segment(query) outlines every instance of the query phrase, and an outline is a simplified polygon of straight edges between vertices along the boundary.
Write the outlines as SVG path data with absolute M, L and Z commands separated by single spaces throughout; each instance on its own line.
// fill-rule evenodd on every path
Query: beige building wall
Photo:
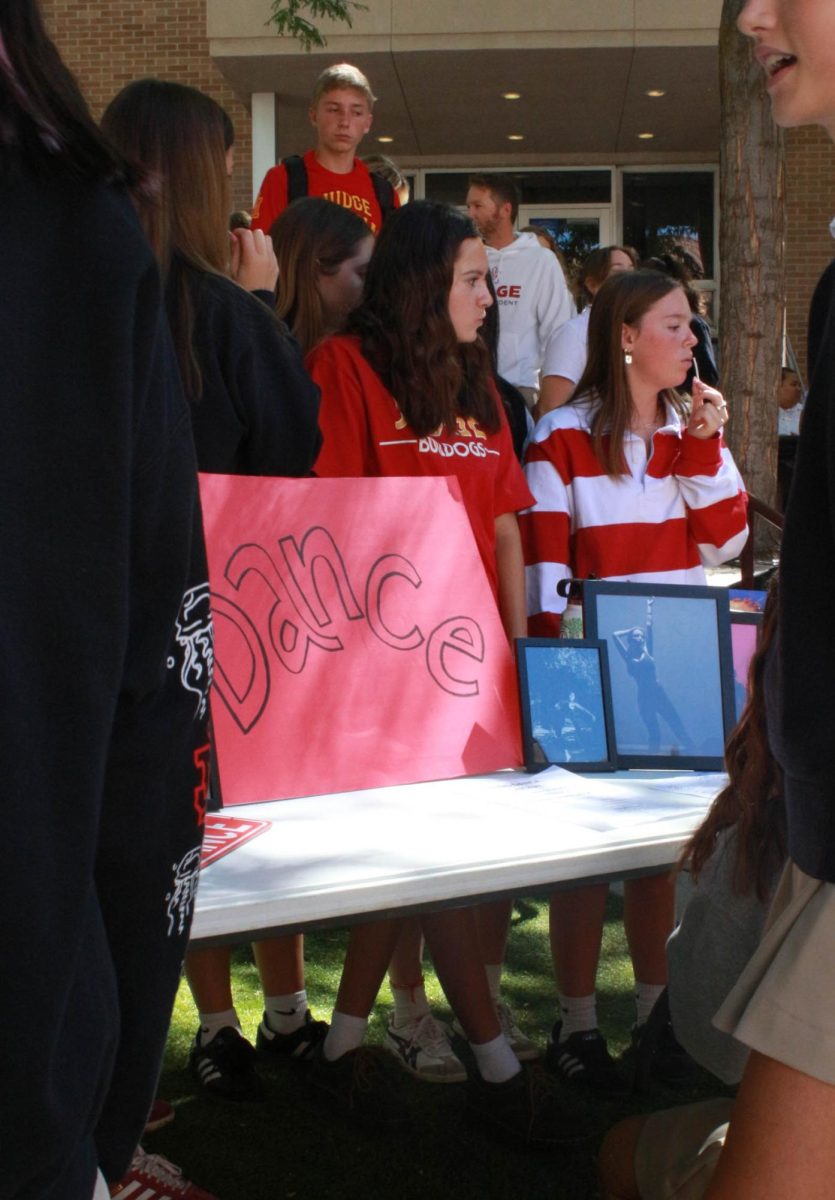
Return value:
M 328 41 L 327 52 L 336 57 L 345 49 L 357 53 L 387 49 L 395 51 L 410 49 L 439 50 L 516 46 L 522 48 L 687 44 L 714 45 L 722 6 L 720 0 L 638 0 L 634 3 L 618 0 L 540 0 L 453 0 L 393 0 L 383 3 L 369 2 L 366 10 L 353 13 L 351 30 L 341 23 L 324 21 L 319 24 Z M 279 55 L 297 52 L 291 40 L 277 40 L 264 22 L 267 7 L 262 0 L 207 0 L 207 26 L 210 39 L 240 39 L 239 52 L 262 53 L 265 42 L 271 38 L 275 44 L 271 51 Z

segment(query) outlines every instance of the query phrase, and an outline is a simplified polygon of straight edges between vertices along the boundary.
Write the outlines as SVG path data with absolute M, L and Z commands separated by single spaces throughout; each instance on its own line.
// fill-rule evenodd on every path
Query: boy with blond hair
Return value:
M 328 68 L 320 74 L 314 87 L 309 114 L 310 121 L 317 132 L 317 146 L 302 156 L 289 156 L 267 172 L 253 207 L 252 228 L 269 232 L 277 217 L 294 200 L 302 196 L 322 197 L 352 210 L 364 220 L 374 234 L 378 233 L 386 214 L 400 205 L 390 184 L 379 175 L 372 175 L 356 154 L 358 145 L 371 128 L 375 98 L 365 74 L 351 64 L 341 63 Z

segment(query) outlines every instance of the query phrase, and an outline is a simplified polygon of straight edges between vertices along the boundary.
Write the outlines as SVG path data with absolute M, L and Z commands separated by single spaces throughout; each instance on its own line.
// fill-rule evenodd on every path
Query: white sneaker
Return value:
M 457 1083 L 467 1081 L 467 1070 L 453 1051 L 446 1026 L 428 1013 L 423 1016 L 402 1026 L 395 1026 L 390 1017 L 383 1046 L 397 1057 L 404 1069 L 417 1078 L 426 1082 L 447 1083 Z
M 520 1062 L 529 1061 L 539 1058 L 540 1052 L 535 1043 L 523 1033 L 516 1024 L 511 1008 L 501 999 L 496 1006 L 496 1012 L 501 1031 L 505 1036 Z M 453 1022 L 453 1032 L 466 1040 L 466 1033 L 456 1018 Z

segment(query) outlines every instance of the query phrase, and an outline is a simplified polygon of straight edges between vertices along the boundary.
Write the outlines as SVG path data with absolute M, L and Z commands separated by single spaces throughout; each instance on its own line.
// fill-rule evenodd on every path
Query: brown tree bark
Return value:
M 720 243 L 721 381 L 732 415 L 725 434 L 750 493 L 772 506 L 775 502 L 778 410 L 777 397 L 780 375 L 785 297 L 785 159 L 782 131 L 774 124 L 760 68 L 753 62 L 750 43 L 735 27 L 744 0 L 724 0 L 719 39 L 721 116 L 720 159 Z

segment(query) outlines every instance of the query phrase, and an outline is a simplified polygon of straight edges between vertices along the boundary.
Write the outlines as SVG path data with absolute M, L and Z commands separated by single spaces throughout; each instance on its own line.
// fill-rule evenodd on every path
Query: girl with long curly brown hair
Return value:
M 516 513 L 532 501 L 515 457 L 507 424 L 492 379 L 490 357 L 478 333 L 492 299 L 487 285 L 488 257 L 471 221 L 446 205 L 419 201 L 396 212 L 384 225 L 368 269 L 363 300 L 348 321 L 348 335 L 327 339 L 308 356 L 309 370 L 322 389 L 321 422 L 324 442 L 315 470 L 323 476 L 456 476 L 509 639 L 525 635 L 522 557 Z M 473 909 L 459 909 L 427 914 L 421 921 L 438 975 L 473 1049 L 477 1070 L 468 1087 L 469 1109 L 483 1126 L 513 1135 L 521 1145 L 549 1145 L 563 1137 L 571 1120 L 559 1120 L 552 1091 L 531 1085 L 539 1076 L 521 1068 L 487 982 Z M 402 922 L 384 921 L 353 928 L 330 1031 L 313 1072 L 313 1084 L 348 1111 L 378 1123 L 394 1123 L 400 1113 L 396 1103 L 384 1093 L 386 1074 L 377 1071 L 378 1088 L 366 1086 L 373 1055 L 361 1045 L 368 1017 L 401 931 Z M 386 1046 L 403 1068 L 428 1081 L 453 1082 L 467 1076 L 450 1047 L 447 1033 L 430 1014 L 420 976 L 420 927 L 412 924 L 392 966 L 395 1013 L 387 1031 Z

